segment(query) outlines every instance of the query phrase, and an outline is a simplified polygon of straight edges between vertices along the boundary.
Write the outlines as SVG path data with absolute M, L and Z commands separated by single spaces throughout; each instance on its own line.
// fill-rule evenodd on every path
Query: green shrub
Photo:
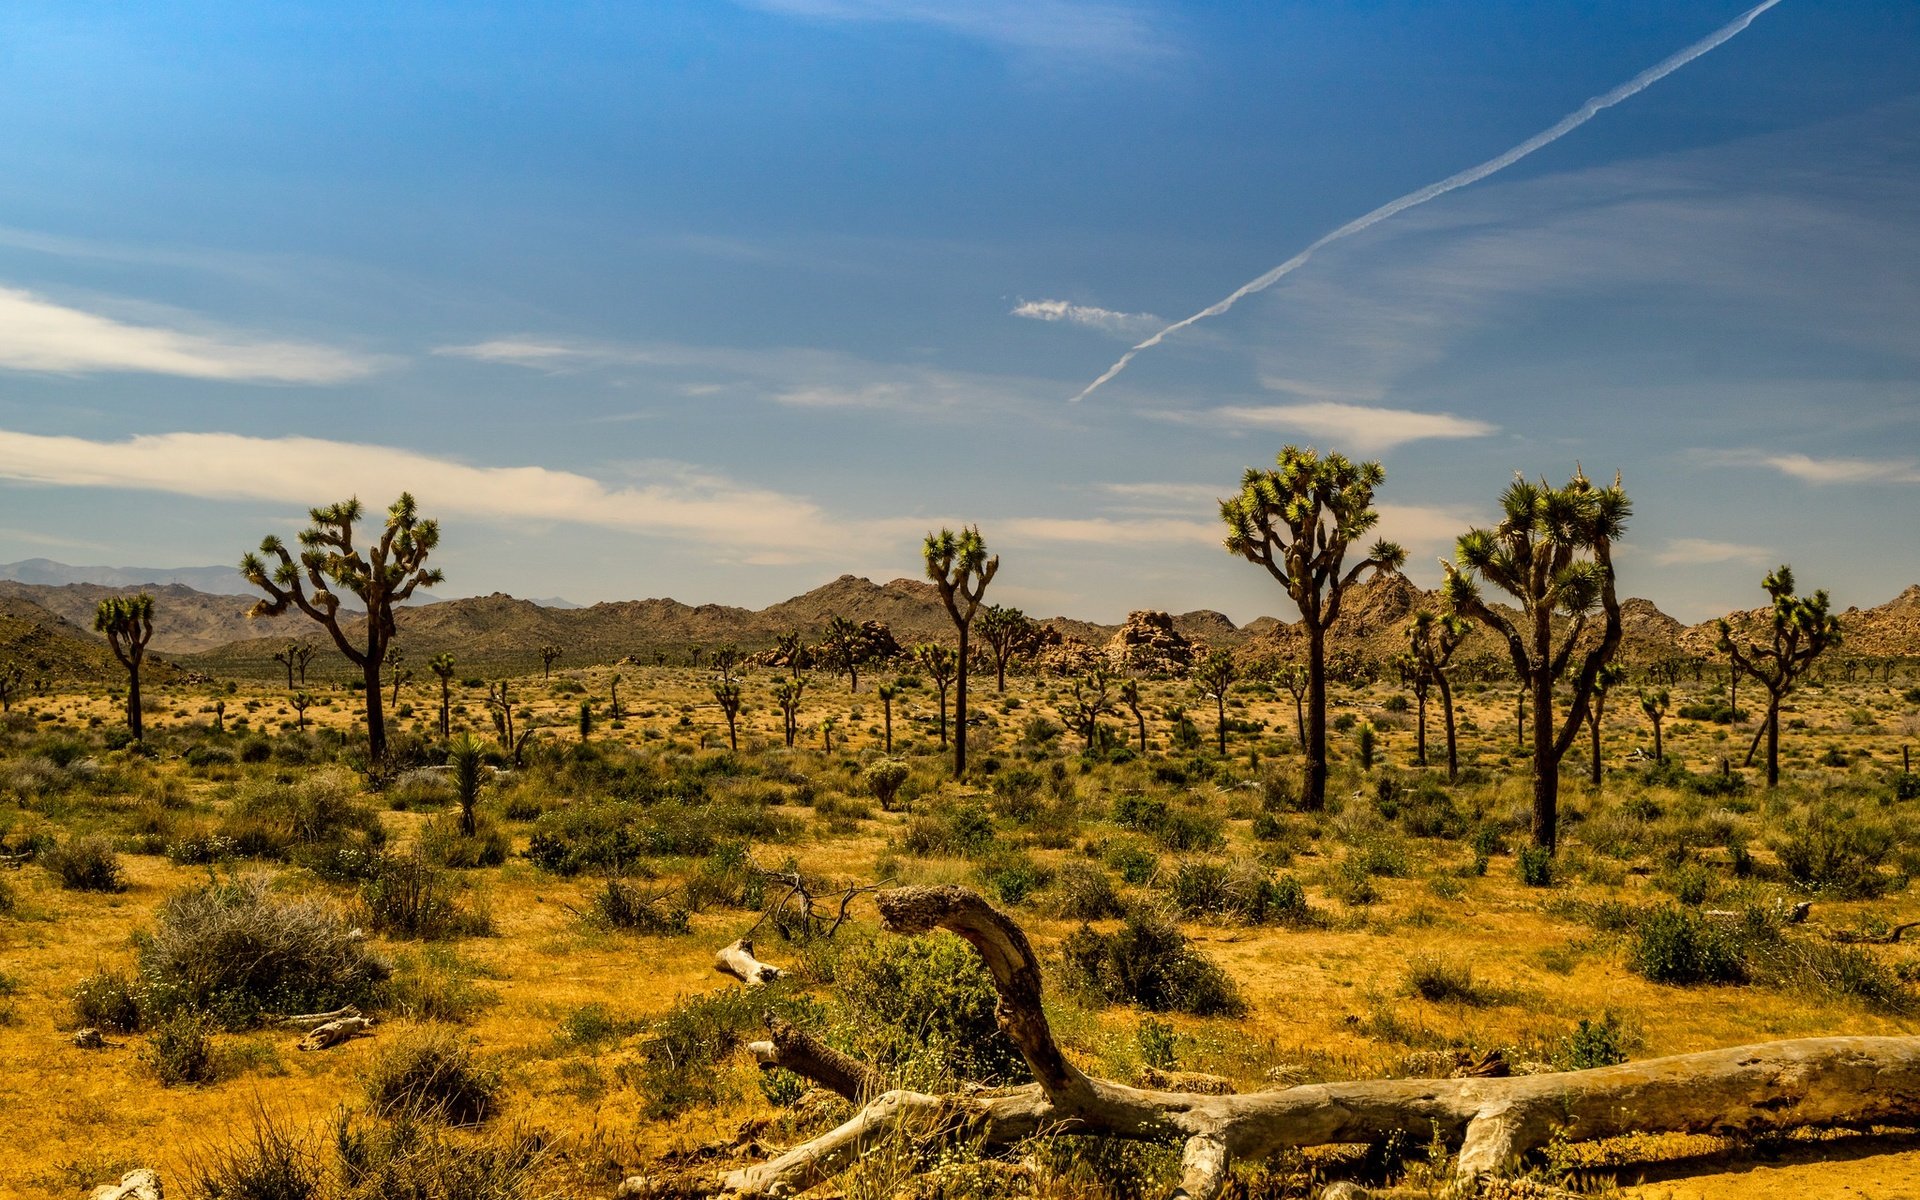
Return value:
M 1147 883 L 1158 870 L 1159 860 L 1153 852 L 1133 842 L 1122 842 L 1112 847 L 1107 856 L 1107 861 L 1119 874 L 1124 882 L 1136 885 Z
M 1267 871 L 1244 861 L 1230 866 L 1196 860 L 1183 863 L 1167 888 L 1173 905 L 1182 915 L 1237 920 L 1248 924 L 1299 923 L 1311 918 L 1304 891 L 1297 880 L 1287 875 L 1276 881 Z
M 1153 915 L 1135 914 L 1112 934 L 1103 934 L 1084 924 L 1063 943 L 1064 975 L 1068 986 L 1107 1002 L 1135 1004 L 1150 1011 L 1180 1011 L 1200 1015 L 1240 1015 L 1246 1008 L 1233 984 L 1215 963 L 1191 947 L 1175 925 Z
M 1852 899 L 1871 899 L 1885 892 L 1892 881 L 1878 870 L 1893 848 L 1892 834 L 1885 826 L 1826 810 L 1814 812 L 1804 819 L 1794 818 L 1786 822 L 1781 836 L 1775 839 L 1774 848 L 1790 878 L 1804 891 Z
M 332 768 L 257 782 L 244 788 L 229 808 L 218 830 L 238 856 L 286 861 L 303 861 L 344 844 L 369 849 L 384 843 L 384 830 L 374 813 L 355 799 L 359 782 L 344 769 Z
M 906 763 L 893 759 L 881 759 L 870 764 L 863 770 L 861 778 L 871 796 L 886 811 L 892 811 L 900 790 L 910 777 L 910 770 Z
M 191 1160 L 188 1193 L 214 1200 L 323 1200 L 329 1188 L 325 1164 L 310 1140 L 262 1108 L 256 1108 L 250 1135 L 233 1142 L 216 1146 Z
M 1624 1032 L 1616 1017 L 1608 1011 L 1598 1023 L 1581 1017 L 1575 1030 L 1555 1047 L 1553 1063 L 1564 1070 L 1578 1070 L 1615 1065 L 1626 1061 Z
M 976 873 L 979 879 L 999 903 L 1010 905 L 1022 904 L 1052 880 L 1052 872 L 1025 853 L 1016 850 L 995 853 L 983 860 Z
M 1087 921 L 1124 915 L 1125 907 L 1106 871 L 1091 863 L 1069 862 L 1061 868 L 1055 880 L 1053 906 L 1056 915 L 1066 919 Z
M 211 1039 L 212 1021 L 204 1015 L 187 1010 L 179 1010 L 157 1023 L 152 1031 L 144 1059 L 163 1086 L 212 1082 L 217 1076 Z
M 589 899 L 587 914 L 590 921 L 610 927 L 643 934 L 669 936 L 684 934 L 690 931 L 690 914 L 685 907 L 669 904 L 665 893 L 650 893 L 638 885 L 618 875 L 608 875 L 604 885 Z
M 910 823 L 902 840 L 903 847 L 910 853 L 925 855 L 975 856 L 987 850 L 994 838 L 993 819 L 984 807 L 973 803 L 951 803 L 916 815 Z
M 36 860 L 57 878 L 63 888 L 70 890 L 114 893 L 126 890 L 126 880 L 117 853 L 109 840 L 99 836 L 75 836 L 39 854 Z
M 1739 938 L 1732 928 L 1678 906 L 1666 905 L 1654 910 L 1640 919 L 1629 958 L 1630 968 L 1653 982 L 1678 984 L 1746 982 L 1748 972 Z
M 928 1086 L 947 1079 L 1009 1084 L 1029 1077 L 1024 1058 L 1000 1030 L 995 1015 L 998 996 L 984 963 L 969 945 L 949 933 L 907 938 L 886 937 L 846 948 L 833 968 L 838 994 L 868 1044 L 867 1055 L 883 1067 L 901 1069 Z
M 363 1082 L 366 1096 L 375 1112 L 426 1117 L 452 1125 L 475 1125 L 487 1119 L 496 1110 L 504 1081 L 498 1071 L 475 1056 L 470 1042 L 459 1034 L 445 1027 L 427 1026 L 404 1032 L 383 1046 L 370 1063 Z
M 1539 888 L 1553 887 L 1555 880 L 1555 865 L 1552 851 L 1544 847 L 1528 845 L 1521 848 L 1515 856 L 1516 875 L 1525 886 Z
M 251 1024 L 263 1014 L 326 1011 L 348 1004 L 371 1004 L 376 988 L 390 973 L 390 966 L 373 954 L 334 906 L 319 898 L 279 895 L 261 878 L 246 878 L 227 884 L 194 889 L 171 896 L 159 908 L 155 928 L 137 938 L 137 956 L 146 996 L 160 1015 L 184 1006 L 208 1014 L 229 1028 Z
M 100 967 L 81 979 L 70 995 L 71 1012 L 77 1026 L 96 1028 L 104 1031 L 125 1033 L 138 1031 L 142 1024 L 141 1005 L 142 989 L 136 981 L 123 973 Z
M 495 991 L 479 986 L 475 981 L 483 972 L 444 947 L 431 947 L 421 954 L 404 957 L 377 993 L 378 1007 L 417 1021 L 464 1023 L 500 999 Z
M 500 866 L 508 859 L 511 847 L 508 835 L 488 818 L 478 818 L 473 836 L 462 835 L 454 821 L 438 817 L 428 822 L 418 840 L 419 853 L 429 861 L 448 868 L 465 869 Z
M 1451 1002 L 1477 1006 L 1491 1002 L 1489 995 L 1474 979 L 1471 964 L 1466 960 L 1428 954 L 1419 954 L 1410 959 L 1406 984 L 1408 993 L 1432 1002 Z
M 451 1135 L 435 1121 L 404 1112 L 369 1119 L 342 1114 L 335 1123 L 331 1139 L 342 1189 L 332 1200 L 522 1200 L 535 1194 L 532 1176 L 544 1157 L 542 1136 L 519 1128 L 492 1136 Z M 306 1200 L 296 1195 L 285 1200 Z
M 446 873 L 418 852 L 408 855 L 381 855 L 359 893 L 371 928 L 395 937 L 433 939 L 491 932 L 491 921 L 482 914 L 465 912 L 454 898 L 453 885 Z

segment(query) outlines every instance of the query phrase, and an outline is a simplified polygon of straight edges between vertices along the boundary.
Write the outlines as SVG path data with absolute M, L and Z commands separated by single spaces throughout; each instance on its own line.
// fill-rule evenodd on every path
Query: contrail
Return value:
M 1557 123 L 1496 157 L 1389 202 L 1319 238 L 1297 255 L 1244 285 L 1213 305 L 1170 325 L 1132 347 L 1102 375 L 1073 398 L 1073 402 L 1080 401 L 1123 371 L 1139 353 L 1159 344 L 1170 335 L 1207 318 L 1225 313 L 1244 297 L 1264 290 L 1305 264 L 1321 248 L 1366 229 L 1401 212 L 1488 177 L 1577 129 L 1603 110 L 1619 104 L 1733 38 L 1781 0 L 1765 0 L 1731 22 L 1610 91 L 1590 99 Z

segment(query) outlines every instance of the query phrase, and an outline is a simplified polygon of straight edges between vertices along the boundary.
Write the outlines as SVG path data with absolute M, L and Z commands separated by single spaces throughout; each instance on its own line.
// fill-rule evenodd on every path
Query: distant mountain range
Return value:
M 234 566 L 163 568 L 94 566 L 75 566 L 43 558 L 32 558 L 12 563 L 0 564 L 0 581 L 49 586 L 92 584 L 117 588 L 150 585 L 180 585 L 206 593 L 236 595 L 250 590 Z
M 732 643 L 748 651 L 766 648 L 790 628 L 816 640 L 833 616 L 886 623 L 901 644 L 951 638 L 951 623 L 931 583 L 905 578 L 882 584 L 845 574 L 830 583 L 761 610 L 653 598 L 575 606 L 563 601 L 529 601 L 498 593 L 410 607 L 399 613 L 399 644 L 416 665 L 443 651 L 453 653 L 466 670 L 523 671 L 536 668 L 541 645 L 561 646 L 563 666 L 665 657 L 683 662 L 691 649 Z M 163 571 L 83 567 L 33 560 L 0 568 L 0 612 L 13 616 L 17 635 L 76 637 L 104 650 L 91 632 L 92 613 L 106 596 L 147 589 L 157 599 L 153 651 L 215 674 L 272 675 L 281 669 L 271 658 L 291 637 L 326 642 L 324 632 L 297 612 L 251 621 L 244 615 L 254 600 L 237 589 L 209 592 L 160 577 L 206 575 L 216 568 Z M 1333 643 L 1374 657 L 1403 649 L 1405 619 L 1416 608 L 1435 605 L 1438 599 L 1395 573 L 1355 587 L 1333 632 Z M 1880 606 L 1843 612 L 1847 639 L 1845 654 L 1886 656 L 1920 656 L 1920 584 Z M 1637 659 L 1673 653 L 1713 654 L 1714 622 L 1685 626 L 1642 598 L 1623 601 L 1625 656 Z M 1241 626 L 1219 612 L 1199 610 L 1172 617 L 1174 628 L 1189 639 L 1230 648 L 1263 641 L 1285 654 L 1299 638 L 1293 625 L 1265 616 Z M 1043 618 L 1063 636 L 1101 647 L 1120 627 L 1065 617 Z M 94 676 L 102 667 L 94 650 L 67 646 L 47 659 L 45 670 L 70 662 L 76 674 Z M 134 583 L 20 581 L 7 576 L 34 573 L 53 580 L 75 575 L 140 580 Z M 329 651 L 313 661 L 316 677 L 339 675 L 344 664 Z M 1764 610 L 1728 615 L 1742 628 L 1764 624 Z M 1465 649 L 1499 652 L 1482 630 Z

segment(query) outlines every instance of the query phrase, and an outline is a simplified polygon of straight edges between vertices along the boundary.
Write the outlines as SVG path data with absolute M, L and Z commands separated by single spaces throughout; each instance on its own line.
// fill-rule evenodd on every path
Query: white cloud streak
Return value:
M 1134 346 L 1072 399 L 1077 403 L 1118 375 L 1142 352 L 1157 345 L 1170 336 L 1201 321 L 1225 313 L 1246 296 L 1261 292 L 1307 263 L 1319 249 L 1363 231 L 1396 215 L 1489 177 L 1582 126 L 1600 112 L 1626 100 L 1736 36 L 1781 0 L 1765 0 L 1733 21 L 1608 92 L 1592 98 L 1552 126 L 1491 159 L 1391 201 L 1322 236 L 1299 253 L 1210 306 L 1164 328 Z
M 29 291 L 0 286 L 0 368 L 62 374 L 143 373 L 222 381 L 321 384 L 344 382 L 367 375 L 381 364 L 374 358 L 307 343 L 254 339 L 232 334 L 195 333 L 159 325 L 130 323 L 57 303 Z
M 430 515 L 467 517 L 513 525 L 561 522 L 688 540 L 718 548 L 723 556 L 754 563 L 810 561 L 841 553 L 864 529 L 835 521 L 807 499 L 741 483 L 681 463 L 642 464 L 643 481 L 618 487 L 575 472 L 535 467 L 481 467 L 398 448 L 300 437 L 260 438 L 224 433 L 167 433 L 111 442 L 0 431 L 0 477 L 30 484 L 144 490 L 213 499 L 288 502 L 292 482 L 299 481 L 302 503 L 328 502 L 354 494 L 381 507 L 404 489 L 413 492 Z
M 1653 561 L 1660 565 L 1701 565 L 1734 562 L 1764 564 L 1772 558 L 1773 553 L 1768 547 L 1698 538 L 1687 537 L 1668 539 L 1664 549 L 1653 556 Z
M 1773 453 L 1761 451 L 1732 451 L 1728 452 L 1707 452 L 1701 456 L 1707 461 L 1724 466 L 1755 466 L 1769 468 L 1806 483 L 1818 485 L 1920 484 L 1920 459 L 1872 459 L 1845 457 L 1818 458 L 1801 453 Z
M 1140 6 L 1094 0 L 742 0 L 750 7 L 797 18 L 848 23 L 877 22 L 923 25 L 1030 56 L 1142 62 L 1162 58 L 1170 48 Z
M 1162 319 L 1150 313 L 1130 313 L 1094 306 L 1075 304 L 1067 300 L 1050 300 L 1023 301 L 1010 311 L 1013 316 L 1050 323 L 1059 322 L 1100 331 L 1111 335 L 1131 337 L 1138 336 L 1159 326 Z
M 1148 519 L 1022 517 L 1002 519 L 991 523 L 992 535 L 1014 544 L 1076 544 L 1107 547 L 1148 543 L 1214 544 L 1222 541 L 1224 534 L 1219 523 L 1171 518 Z
M 1188 423 L 1220 424 L 1245 428 L 1295 431 L 1327 440 L 1330 447 L 1362 454 L 1380 452 L 1418 440 L 1475 438 L 1497 433 L 1498 427 L 1486 422 L 1449 414 L 1328 402 L 1259 406 L 1224 406 L 1196 413 L 1164 413 L 1163 417 Z

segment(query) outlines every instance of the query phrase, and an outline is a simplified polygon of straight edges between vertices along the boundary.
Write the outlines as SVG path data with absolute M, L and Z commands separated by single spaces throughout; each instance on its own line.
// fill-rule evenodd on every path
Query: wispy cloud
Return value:
M 1328 448 L 1365 454 L 1387 450 L 1411 442 L 1430 439 L 1457 439 L 1487 436 L 1499 430 L 1488 422 L 1447 414 L 1329 402 L 1254 406 L 1225 406 L 1194 413 L 1161 413 L 1161 417 L 1192 423 L 1208 423 L 1244 428 L 1295 432 L 1326 440 Z
M 1104 546 L 1117 546 L 1147 543 L 1185 543 L 1210 544 L 1220 542 L 1224 535 L 1218 523 L 1170 518 L 1123 519 L 1103 517 L 1081 518 L 1022 517 L 1002 519 L 992 523 L 993 534 L 1015 544 L 1064 543 Z
M 146 373 L 212 380 L 314 384 L 337 383 L 365 376 L 381 365 L 375 358 L 308 343 L 257 339 L 230 333 L 198 333 L 156 324 L 137 324 L 63 305 L 29 291 L 0 286 L 0 368 L 61 374 Z
M 1163 319 L 1151 313 L 1130 313 L 1060 300 L 1023 301 L 1010 311 L 1013 316 L 1045 322 L 1062 322 L 1121 337 L 1135 337 L 1159 327 Z
M 695 541 L 739 562 L 768 563 L 823 560 L 850 552 L 858 541 L 899 524 L 840 522 L 805 497 L 740 483 L 686 463 L 639 463 L 632 482 L 610 483 L 578 473 L 533 466 L 477 466 L 394 447 L 298 437 L 260 438 L 224 433 L 168 433 L 108 442 L 0 431 L 0 477 L 31 484 L 144 490 L 213 499 L 290 502 L 289 480 L 301 481 L 301 501 L 321 502 L 352 495 L 383 504 L 403 490 L 412 491 L 430 515 L 467 517 L 513 525 L 561 522 Z
M 1169 53 L 1169 43 L 1142 6 L 1107 0 L 742 0 L 747 6 L 779 14 L 818 21 L 903 23 L 927 26 L 1028 56 L 1135 62 L 1156 60 Z
M 748 349 L 668 343 L 611 343 L 529 335 L 517 335 L 434 349 L 436 355 L 557 374 L 628 369 L 653 373 L 672 380 L 685 395 L 763 401 L 794 408 L 890 411 L 922 414 L 993 411 L 1051 395 L 1058 385 L 1030 379 L 952 370 L 925 364 L 876 362 L 843 352 L 794 347 Z
M 1096 492 L 1114 499 L 1118 507 L 1133 510 L 1157 512 L 1182 511 L 1215 512 L 1219 501 L 1234 491 L 1232 486 L 1167 482 L 1097 483 Z
M 1773 551 L 1766 547 L 1740 543 L 1688 537 L 1668 539 L 1664 549 L 1653 556 L 1653 562 L 1662 565 L 1700 565 L 1733 562 L 1760 564 L 1768 562 L 1773 557 Z
M 1774 453 L 1756 450 L 1704 451 L 1697 456 L 1704 461 L 1722 466 L 1744 466 L 1768 468 L 1807 483 L 1819 485 L 1874 484 L 1920 484 L 1920 459 L 1875 459 L 1844 457 L 1817 458 L 1803 453 Z

